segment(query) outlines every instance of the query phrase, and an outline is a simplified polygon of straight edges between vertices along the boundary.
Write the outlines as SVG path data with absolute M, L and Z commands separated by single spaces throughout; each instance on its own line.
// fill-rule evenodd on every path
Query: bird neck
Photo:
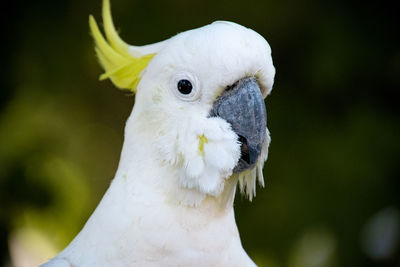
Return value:
M 156 137 L 152 136 L 153 132 L 144 129 L 146 126 L 134 120 L 134 115 L 128 119 L 125 131 L 125 139 L 121 155 L 120 163 L 113 183 L 123 186 L 133 202 L 144 200 L 148 203 L 153 203 L 157 205 L 164 204 L 179 206 L 196 207 L 197 210 L 202 210 L 222 214 L 233 210 L 233 201 L 237 180 L 233 178 L 226 180 L 225 189 L 219 196 L 212 196 L 206 195 L 194 189 L 190 189 L 179 186 L 178 178 L 180 170 L 174 166 L 164 161 L 157 150 L 158 147 L 154 145 Z
M 63 252 L 62 256 L 67 258 L 71 255 L 77 254 L 76 258 L 85 258 L 89 247 L 96 256 L 113 251 L 116 247 L 120 252 L 116 255 L 131 255 L 128 261 L 145 257 L 144 252 L 155 250 L 155 255 L 165 248 L 165 239 L 159 237 L 173 236 L 168 242 L 171 251 L 178 251 L 183 247 L 201 251 L 210 250 L 210 244 L 215 247 L 215 251 L 231 248 L 236 248 L 242 251 L 239 235 L 235 220 L 233 205 L 222 205 L 224 193 L 217 197 L 203 195 L 196 191 L 180 187 L 178 181 L 178 170 L 169 164 L 161 162 L 152 145 L 153 139 L 133 127 L 137 125 L 128 120 L 120 162 L 116 175 L 100 203 L 80 233 Z

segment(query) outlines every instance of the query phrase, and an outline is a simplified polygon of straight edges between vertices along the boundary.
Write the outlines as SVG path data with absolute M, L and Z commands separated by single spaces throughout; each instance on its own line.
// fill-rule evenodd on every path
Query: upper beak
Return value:
M 266 134 L 266 118 L 267 120 L 266 110 L 262 94 L 258 84 L 255 78 L 243 78 L 236 83 L 222 94 L 215 102 L 211 111 L 210 116 L 218 116 L 230 123 L 234 132 L 237 134 L 241 143 L 241 157 L 238 163 L 233 170 L 234 173 L 238 173 L 250 168 L 256 164 L 261 153 L 262 147 Z

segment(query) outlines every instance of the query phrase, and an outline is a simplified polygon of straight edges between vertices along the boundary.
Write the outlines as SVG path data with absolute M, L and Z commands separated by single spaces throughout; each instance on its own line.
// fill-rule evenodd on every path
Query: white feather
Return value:
M 125 139 L 118 170 L 104 197 L 82 230 L 70 245 L 45 266 L 65 266 L 66 261 L 72 266 L 255 266 L 243 249 L 235 221 L 232 203 L 238 181 L 241 190 L 251 198 L 255 195 L 256 175 L 263 185 L 262 167 L 267 155 L 269 135 L 265 139 L 263 153 L 256 167 L 243 173 L 232 175 L 232 171 L 240 156 L 240 147 L 237 136 L 226 121 L 219 118 L 209 118 L 208 113 L 213 103 L 226 87 L 245 77 L 256 76 L 265 96 L 271 91 L 275 72 L 270 54 L 271 50 L 265 39 L 252 30 L 231 22 L 217 22 L 201 28 L 181 33 L 163 42 L 147 48 L 156 54 L 142 74 L 142 78 L 138 86 L 135 106 L 125 128 Z M 193 79 L 193 84 L 198 93 L 192 102 L 178 98 L 171 82 L 185 74 Z M 208 140 L 203 143 L 203 152 L 199 148 L 202 135 Z M 140 53 L 132 46 L 132 53 Z

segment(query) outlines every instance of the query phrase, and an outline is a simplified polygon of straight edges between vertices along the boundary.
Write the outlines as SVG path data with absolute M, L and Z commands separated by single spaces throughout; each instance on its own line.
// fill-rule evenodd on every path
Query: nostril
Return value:
M 241 159 L 245 161 L 246 163 L 250 164 L 250 153 L 247 141 L 247 139 L 240 135 L 239 136 L 239 141 L 241 144 Z
M 232 90 L 238 85 L 239 81 L 238 81 L 233 84 L 226 87 L 225 91 L 231 91 Z

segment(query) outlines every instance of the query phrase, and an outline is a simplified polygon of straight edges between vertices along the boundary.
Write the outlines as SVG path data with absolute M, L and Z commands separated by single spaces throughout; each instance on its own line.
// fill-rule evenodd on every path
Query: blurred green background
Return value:
M 400 266 L 399 234 L 400 230 L 400 164 L 399 160 L 400 138 L 399 107 L 400 63 L 398 11 L 386 1 L 270 1 L 189 1 L 111 0 L 112 11 L 117 28 L 121 29 L 121 37 L 131 44 L 142 45 L 163 40 L 179 32 L 204 25 L 216 20 L 230 20 L 254 29 L 268 40 L 272 48 L 277 74 L 273 91 L 266 101 L 269 128 L 272 136 L 269 158 L 265 166 L 266 188 L 257 190 L 257 196 L 251 204 L 239 195 L 235 201 L 237 221 L 245 249 L 260 266 L 281 267 Z M 116 169 L 123 140 L 124 123 L 131 111 L 134 98 L 114 88 L 109 81 L 99 83 L 98 78 L 102 71 L 97 62 L 88 28 L 88 15 L 93 14 L 100 21 L 101 0 L 33 1 L 15 0 L 2 7 L 2 60 L 0 106 L 0 266 L 34 266 L 53 256 L 68 244 L 85 223 L 106 190 Z

